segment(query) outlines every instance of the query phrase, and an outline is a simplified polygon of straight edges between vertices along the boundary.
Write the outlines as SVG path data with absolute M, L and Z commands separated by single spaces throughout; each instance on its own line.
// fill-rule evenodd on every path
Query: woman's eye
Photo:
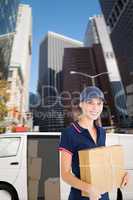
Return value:
M 87 101 L 87 104 L 92 104 L 92 101 Z
M 92 104 L 96 104 L 100 106 L 100 105 L 104 104 L 102 103 L 104 102 L 100 101 L 96 103 L 95 103 L 92 101 L 88 101 L 85 103 L 92 105 Z
M 98 102 L 98 105 L 103 105 L 103 102 Z

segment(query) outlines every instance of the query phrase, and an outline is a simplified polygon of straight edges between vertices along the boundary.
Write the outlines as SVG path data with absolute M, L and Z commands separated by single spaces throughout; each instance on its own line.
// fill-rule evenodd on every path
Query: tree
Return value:
M 3 49 L 4 48 L 0 47 L 0 79 L 3 78 L 1 79 L 5 78 L 5 67 L 4 54 Z
M 3 121 L 7 114 L 7 108 L 5 103 L 1 98 L 0 101 L 0 121 Z
M 4 99 L 2 100 L 6 103 L 8 101 L 9 97 L 8 88 L 9 90 L 9 85 L 8 81 L 4 80 L 0 80 L 0 99 Z
M 5 80 L 0 80 L 0 121 L 3 121 L 7 114 L 8 110 L 7 109 L 6 102 L 7 102 L 9 98 L 8 89 L 9 85 L 7 81 Z

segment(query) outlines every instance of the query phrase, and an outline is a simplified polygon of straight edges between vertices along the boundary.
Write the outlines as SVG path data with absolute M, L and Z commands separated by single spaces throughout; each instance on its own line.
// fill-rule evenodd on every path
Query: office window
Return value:
M 112 13 L 112 18 L 115 23 L 116 21 L 116 17 L 114 13 Z
M 111 17 L 109 20 L 109 24 L 112 28 L 113 27 L 113 23 Z
M 120 9 L 123 9 L 123 5 L 124 7 L 122 0 L 118 0 L 118 5 Z
M 117 6 L 115 6 L 116 15 L 119 16 L 120 12 Z
M 8 73 L 8 77 L 11 78 L 12 78 L 13 74 L 13 71 L 9 71 Z

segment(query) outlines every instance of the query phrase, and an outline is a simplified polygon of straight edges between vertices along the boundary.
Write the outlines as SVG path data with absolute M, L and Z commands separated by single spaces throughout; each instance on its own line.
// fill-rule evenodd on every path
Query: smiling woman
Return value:
M 62 179 L 70 185 L 71 185 L 71 190 L 69 196 L 69 200 L 76 200 L 74 199 L 83 200 L 109 200 L 109 196 L 107 192 L 105 193 L 101 193 L 101 191 L 93 185 L 81 180 L 80 178 L 79 159 L 78 155 L 78 151 L 86 149 L 97 148 L 95 147 L 105 146 L 106 134 L 104 129 L 96 124 L 95 122 L 99 117 L 103 110 L 104 96 L 103 92 L 98 88 L 94 86 L 90 87 L 88 87 L 83 90 L 80 95 L 80 103 L 79 105 L 81 110 L 79 111 L 80 115 L 79 119 L 64 130 L 61 136 L 61 140 L 59 145 L 59 149 L 61 152 L 61 173 Z M 87 192 L 88 193 L 88 197 L 86 197 L 82 196 L 81 191 Z
M 80 102 L 79 106 L 81 110 L 80 116 L 78 121 L 73 123 L 70 127 L 66 128 L 61 137 L 60 147 L 61 153 L 61 170 L 62 178 L 68 183 L 72 186 L 71 191 L 69 196 L 69 200 L 79 199 L 80 200 L 97 200 L 101 197 L 101 200 L 108 200 L 108 193 L 101 194 L 99 190 L 92 185 L 85 182 L 80 179 L 79 160 L 78 155 L 78 151 L 81 150 L 90 148 L 94 148 L 100 146 L 104 146 L 105 144 L 105 132 L 103 128 L 95 125 L 95 120 L 97 120 L 101 113 L 103 108 L 104 96 L 103 92 L 98 88 L 94 86 L 90 87 L 88 87 L 83 90 L 80 95 Z M 82 197 L 81 192 L 81 190 L 84 191 L 88 192 L 88 198 L 86 197 Z M 72 175 L 71 173 L 71 169 L 73 173 Z

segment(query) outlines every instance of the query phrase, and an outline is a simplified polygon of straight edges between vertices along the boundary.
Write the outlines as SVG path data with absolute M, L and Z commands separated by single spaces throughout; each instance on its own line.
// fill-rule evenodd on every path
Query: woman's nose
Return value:
M 99 108 L 100 107 L 96 104 L 93 104 L 93 108 L 94 110 L 98 110 Z

